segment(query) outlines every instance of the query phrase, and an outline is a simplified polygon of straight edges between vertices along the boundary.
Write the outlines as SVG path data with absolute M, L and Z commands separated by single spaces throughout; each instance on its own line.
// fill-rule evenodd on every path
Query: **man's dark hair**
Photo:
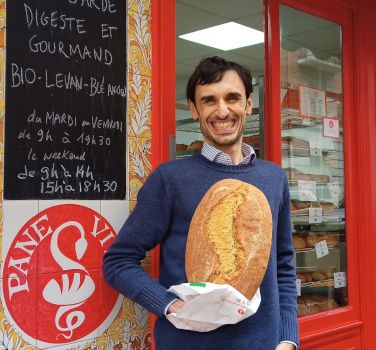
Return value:
M 191 101 L 195 104 L 195 89 L 197 85 L 202 85 L 214 83 L 218 82 L 222 80 L 223 76 L 227 71 L 232 70 L 236 72 L 244 84 L 247 99 L 253 91 L 252 81 L 252 77 L 250 71 L 246 68 L 236 62 L 228 61 L 218 56 L 214 56 L 202 59 L 189 79 L 187 84 L 186 93 L 187 99 Z

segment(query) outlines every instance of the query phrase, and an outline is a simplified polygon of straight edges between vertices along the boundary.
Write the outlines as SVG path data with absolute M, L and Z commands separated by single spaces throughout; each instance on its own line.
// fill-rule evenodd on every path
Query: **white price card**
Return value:
M 309 143 L 310 147 L 310 156 L 316 156 L 321 157 L 322 155 L 322 146 L 321 142 L 314 141 L 310 141 Z
M 346 287 L 346 272 L 337 272 L 333 274 L 334 278 L 334 287 L 337 288 L 341 288 Z
M 301 279 L 296 279 L 296 284 L 297 296 L 301 296 Z
M 323 219 L 322 212 L 322 208 L 309 208 L 309 223 L 311 224 L 318 223 L 322 223 Z
M 315 244 L 315 246 L 316 254 L 317 258 L 321 258 L 329 254 L 329 252 L 326 240 L 324 240 Z
M 339 138 L 340 134 L 339 129 L 339 120 L 335 118 L 323 118 L 323 133 L 325 137 L 328 137 Z
M 300 180 L 298 180 L 299 201 L 317 201 L 316 188 L 316 181 Z

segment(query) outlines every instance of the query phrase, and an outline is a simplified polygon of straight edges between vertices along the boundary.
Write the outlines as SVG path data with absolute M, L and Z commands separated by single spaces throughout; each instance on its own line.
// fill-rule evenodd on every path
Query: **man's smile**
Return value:
M 232 120 L 215 120 L 211 122 L 212 127 L 217 131 L 223 132 L 224 131 L 229 132 L 233 132 L 233 130 L 236 124 L 236 120 L 234 119 L 230 119 Z

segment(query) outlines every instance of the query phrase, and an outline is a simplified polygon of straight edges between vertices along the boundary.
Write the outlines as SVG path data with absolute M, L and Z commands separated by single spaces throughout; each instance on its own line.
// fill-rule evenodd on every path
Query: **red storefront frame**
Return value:
M 376 311 L 376 302 L 372 291 L 376 280 L 376 267 L 369 264 L 375 261 L 372 244 L 376 244 L 375 230 L 372 225 L 375 221 L 371 210 L 376 199 L 376 194 L 368 189 L 367 180 L 371 181 L 376 176 L 376 162 L 370 161 L 371 149 L 376 147 L 376 137 L 372 137 L 368 125 L 375 125 L 375 107 L 367 120 L 367 111 L 375 100 L 374 79 L 367 86 L 367 69 L 376 67 L 371 57 L 376 57 L 376 45 L 367 46 L 367 40 L 361 38 L 361 34 L 364 30 L 371 29 L 372 19 L 372 12 L 367 12 L 368 7 L 375 8 L 371 0 L 364 0 L 360 6 L 351 0 L 339 0 L 331 2 L 320 0 L 314 2 L 307 0 L 264 0 L 265 28 L 266 43 L 265 48 L 265 93 L 266 158 L 277 163 L 281 163 L 280 76 L 279 5 L 285 5 L 340 24 L 342 29 L 343 65 L 345 171 L 346 175 L 347 265 L 349 305 L 336 310 L 302 318 L 299 322 L 300 327 L 301 349 L 376 349 L 376 340 L 372 330 L 375 324 L 373 316 Z M 169 159 L 169 140 L 175 133 L 175 0 L 152 0 L 152 76 L 153 80 L 152 127 L 152 157 L 153 167 Z M 158 277 L 158 249 L 152 252 L 152 275 Z M 362 87 L 367 89 L 366 93 L 360 93 Z M 364 275 L 363 271 L 368 271 L 368 278 Z M 362 252 L 361 260 L 358 252 Z

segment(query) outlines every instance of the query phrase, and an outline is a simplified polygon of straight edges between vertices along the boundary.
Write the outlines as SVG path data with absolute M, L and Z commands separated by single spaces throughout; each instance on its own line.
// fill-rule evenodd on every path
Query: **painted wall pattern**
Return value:
M 128 138 L 127 146 L 128 164 L 128 194 L 127 207 L 130 211 L 134 207 L 137 193 L 145 179 L 151 171 L 151 50 L 151 0 L 127 0 L 128 16 L 127 20 L 128 26 Z M 88 349 L 113 350 L 117 349 L 134 350 L 145 350 L 150 349 L 150 322 L 149 315 L 146 310 L 124 298 L 119 312 L 109 327 L 101 334 L 91 339 L 79 342 L 73 342 L 53 347 L 55 349 L 68 349 L 81 350 Z M 6 0 L 0 0 L 0 192 L 0 231 L 1 247 L 4 248 L 3 217 L 3 158 L 5 101 L 4 97 L 5 89 L 5 38 L 6 20 L 5 16 Z M 4 305 L 0 304 L 0 349 L 20 349 L 31 350 L 38 349 L 37 344 L 29 344 L 8 318 Z M 84 206 L 88 205 L 97 206 L 97 210 L 106 218 L 106 213 L 113 212 L 125 216 L 119 209 L 112 210 L 111 203 L 88 204 L 88 200 L 75 203 Z M 38 204 L 38 212 L 46 211 L 51 203 Z M 145 269 L 150 270 L 150 261 L 148 257 L 144 263 Z M 68 203 L 69 201 L 60 202 L 55 200 L 53 205 Z M 0 255 L 0 261 L 2 265 L 6 257 Z M 4 249 L 0 249 L 1 255 Z M 8 241 L 8 249 L 10 245 Z

